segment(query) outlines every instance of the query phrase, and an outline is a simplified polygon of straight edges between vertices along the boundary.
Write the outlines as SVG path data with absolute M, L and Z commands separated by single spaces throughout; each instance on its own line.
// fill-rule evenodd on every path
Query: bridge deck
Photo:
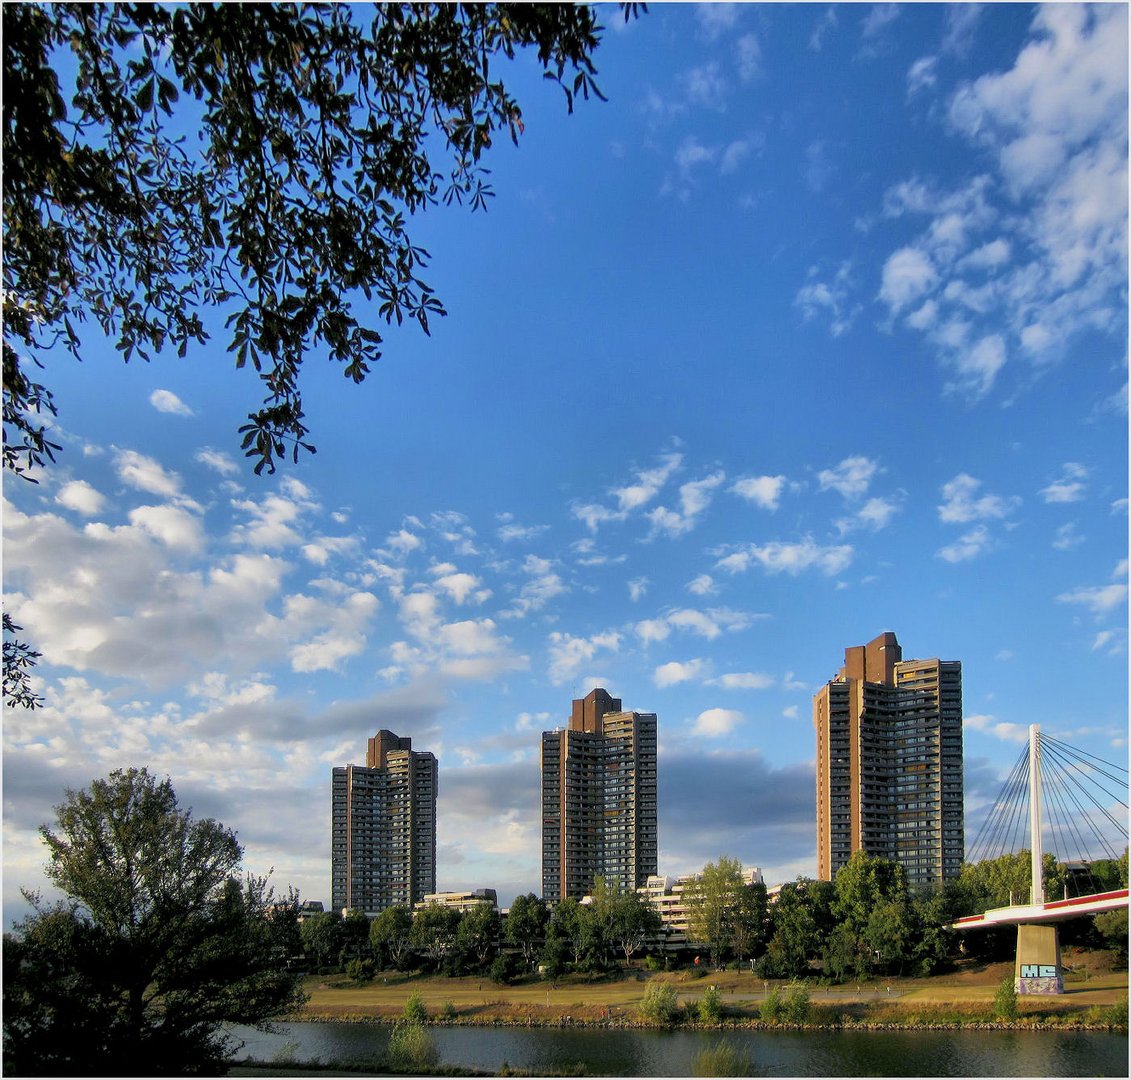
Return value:
M 1105 912 L 1128 906 L 1128 888 L 1081 897 L 1047 902 L 1041 905 L 1017 905 L 991 910 L 979 915 L 964 917 L 949 925 L 953 929 L 960 931 L 994 926 L 1055 921 Z

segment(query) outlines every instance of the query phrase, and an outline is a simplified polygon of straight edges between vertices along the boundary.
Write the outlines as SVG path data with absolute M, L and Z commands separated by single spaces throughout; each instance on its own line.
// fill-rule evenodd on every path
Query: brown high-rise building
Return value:
M 964 831 L 961 662 L 934 659 L 904 661 L 895 634 L 887 632 L 863 646 L 847 648 L 840 673 L 813 697 L 813 716 L 817 745 L 816 787 L 818 879 L 830 881 L 856 850 L 900 862 L 910 885 L 938 884 L 958 876 L 964 858 Z
M 657 872 L 657 715 L 622 710 L 622 702 L 598 687 L 583 699 L 574 699 L 568 728 L 542 733 L 541 761 L 543 898 L 553 904 L 570 896 L 579 899 L 592 891 L 595 878 L 601 875 L 609 885 L 630 893 Z
M 335 910 L 356 909 L 372 915 L 394 905 L 412 906 L 427 894 L 436 892 L 436 803 L 439 769 L 433 753 L 412 751 L 410 738 L 402 738 L 385 729 L 368 740 L 366 766 L 348 765 L 332 769 L 332 906 Z

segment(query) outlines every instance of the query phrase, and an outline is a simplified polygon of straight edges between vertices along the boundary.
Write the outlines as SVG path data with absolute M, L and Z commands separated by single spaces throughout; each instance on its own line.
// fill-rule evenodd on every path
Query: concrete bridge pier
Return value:
M 1053 924 L 1018 924 L 1014 987 L 1019 995 L 1055 995 L 1065 993 L 1057 926 Z

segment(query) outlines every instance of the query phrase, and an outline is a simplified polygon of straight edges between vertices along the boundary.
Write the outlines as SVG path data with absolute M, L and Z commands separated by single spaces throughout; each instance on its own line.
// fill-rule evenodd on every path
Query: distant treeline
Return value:
M 487 902 L 464 912 L 433 903 L 414 912 L 405 907 L 391 907 L 370 921 L 362 912 L 324 912 L 302 921 L 298 933 L 306 964 L 315 969 L 344 971 L 361 982 L 383 969 L 486 976 L 503 983 L 536 970 L 551 979 L 571 971 L 596 974 L 609 971 L 641 954 L 652 969 L 688 962 L 750 965 L 766 980 L 819 976 L 830 981 L 901 975 L 928 975 L 950 966 L 960 955 L 999 959 L 1012 955 L 1016 933 L 1008 927 L 957 934 L 945 927 L 960 917 L 1028 899 L 1031 870 L 1027 851 L 965 866 L 957 880 L 935 889 L 911 889 L 899 864 L 857 852 L 831 883 L 802 877 L 783 886 L 771 902 L 763 885 L 746 885 L 738 861 L 726 858 L 710 864 L 684 890 L 691 940 L 671 934 L 648 902 L 635 893 L 616 892 L 598 878 L 591 903 L 568 899 L 551 908 L 533 893 L 517 897 L 505 918 Z M 1054 898 L 1127 886 L 1127 851 L 1119 859 L 1094 862 L 1084 872 L 1044 855 L 1045 895 Z M 1118 963 L 1127 963 L 1127 911 L 1061 923 L 1061 942 L 1112 949 Z

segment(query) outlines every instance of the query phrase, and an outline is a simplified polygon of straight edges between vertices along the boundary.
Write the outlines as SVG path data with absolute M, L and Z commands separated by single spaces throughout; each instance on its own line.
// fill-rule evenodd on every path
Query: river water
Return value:
M 442 1063 L 496 1072 L 505 1064 L 539 1074 L 570 1069 L 581 1063 L 590 1075 L 631 1076 L 691 1076 L 696 1055 L 724 1039 L 751 1060 L 751 1076 L 908 1076 L 1074 1076 L 1128 1076 L 1128 1037 L 1105 1033 L 970 1031 L 845 1032 L 841 1031 L 771 1032 L 640 1031 L 597 1029 L 454 1027 L 429 1028 Z M 382 1057 L 392 1029 L 382 1025 L 321 1022 L 279 1023 L 276 1034 L 236 1027 L 232 1032 L 245 1043 L 237 1057 L 269 1062 L 368 1062 Z

